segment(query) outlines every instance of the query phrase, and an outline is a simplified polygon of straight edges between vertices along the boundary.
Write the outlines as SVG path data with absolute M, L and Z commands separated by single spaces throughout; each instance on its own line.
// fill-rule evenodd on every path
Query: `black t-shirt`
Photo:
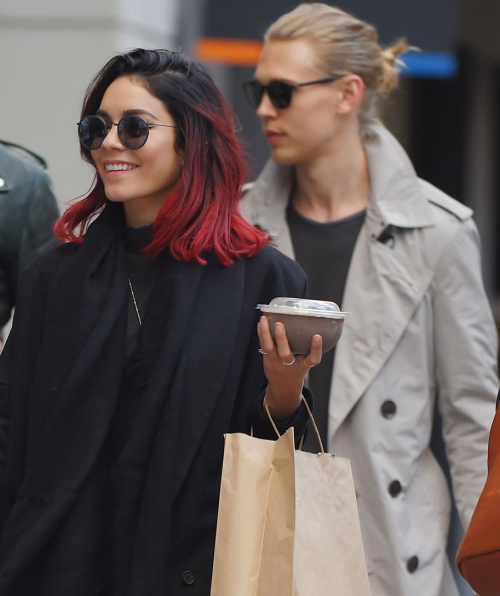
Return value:
M 351 258 L 358 235 L 365 218 L 365 210 L 341 220 L 325 223 L 316 222 L 300 214 L 290 202 L 286 215 L 296 259 L 308 276 L 308 297 L 312 299 L 332 301 L 341 306 L 345 286 Z M 314 395 L 314 412 L 317 425 L 325 447 L 327 437 L 329 396 L 334 360 L 335 348 L 323 355 L 322 363 L 310 370 L 309 377 L 309 386 Z M 310 430 L 304 445 L 304 450 L 318 453 L 319 447 L 315 433 Z

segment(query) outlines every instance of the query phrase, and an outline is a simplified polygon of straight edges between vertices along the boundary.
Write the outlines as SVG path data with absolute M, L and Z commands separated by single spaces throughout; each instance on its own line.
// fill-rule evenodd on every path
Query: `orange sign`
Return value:
M 263 42 L 250 40 L 222 38 L 200 38 L 196 43 L 194 49 L 196 56 L 201 60 L 207 62 L 216 62 L 222 64 L 237 66 L 247 66 L 251 67 L 256 66 L 263 46 Z

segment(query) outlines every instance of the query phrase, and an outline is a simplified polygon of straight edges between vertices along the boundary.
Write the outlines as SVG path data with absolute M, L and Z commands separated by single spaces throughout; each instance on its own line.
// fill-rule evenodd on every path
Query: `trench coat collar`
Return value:
M 369 137 L 364 146 L 367 157 L 371 189 L 371 203 L 368 210 L 378 211 L 381 227 L 386 227 L 390 225 L 401 228 L 419 228 L 428 227 L 434 225 L 434 219 L 428 201 L 423 195 L 417 175 L 406 153 L 394 136 L 381 124 L 377 123 L 372 125 L 368 132 Z
M 411 229 L 433 227 L 434 219 L 431 207 L 421 188 L 421 184 L 409 159 L 397 140 L 378 122 L 370 128 L 369 140 L 364 143 L 370 173 L 371 195 L 364 224 L 357 241 L 352 257 L 341 307 L 343 311 L 352 312 L 352 316 L 346 321 L 343 334 L 336 348 L 335 363 L 330 395 L 329 434 L 331 438 L 380 371 L 399 341 L 432 279 L 432 272 L 426 265 L 416 262 L 414 255 L 405 250 L 392 250 L 382 242 L 385 232 L 393 227 Z M 281 251 L 293 258 L 294 253 L 289 229 L 286 222 L 286 211 L 293 181 L 293 168 L 269 161 L 258 180 L 250 191 L 249 204 L 252 222 L 259 225 L 270 233 Z
M 378 236 L 389 226 L 404 228 L 420 228 L 432 226 L 434 222 L 430 206 L 423 195 L 417 175 L 406 153 L 394 136 L 380 123 L 376 122 L 370 126 L 367 139 L 364 144 L 367 157 L 370 176 L 371 196 L 367 211 L 366 226 L 369 233 Z M 292 257 L 294 256 L 291 240 L 284 215 L 289 202 L 294 176 L 293 166 L 280 165 L 269 159 L 258 179 L 248 192 L 251 196 L 252 222 L 259 225 L 268 231 L 282 252 Z M 245 214 L 245 198 L 242 205 Z M 402 210 L 402 200 L 405 206 Z

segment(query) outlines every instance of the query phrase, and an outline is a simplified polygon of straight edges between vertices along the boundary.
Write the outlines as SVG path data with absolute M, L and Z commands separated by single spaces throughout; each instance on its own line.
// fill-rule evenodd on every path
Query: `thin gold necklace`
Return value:
M 138 306 L 134 292 L 132 284 L 130 279 L 129 277 L 128 281 L 134 305 L 139 323 L 140 326 L 142 326 L 142 322 Z

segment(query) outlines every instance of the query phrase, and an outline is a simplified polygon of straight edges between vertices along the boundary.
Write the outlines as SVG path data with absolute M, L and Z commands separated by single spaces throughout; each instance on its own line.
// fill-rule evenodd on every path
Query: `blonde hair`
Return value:
M 405 41 L 400 39 L 390 47 L 383 50 L 379 44 L 377 31 L 372 25 L 360 20 L 338 8 L 321 3 L 303 3 L 290 12 L 283 15 L 269 27 L 264 37 L 265 41 L 303 38 L 310 39 L 316 46 L 320 71 L 324 72 L 327 76 L 339 73 L 356 74 L 363 80 L 365 88 L 360 115 L 362 135 L 367 135 L 367 125 L 378 117 L 377 101 L 380 96 L 385 96 L 398 85 L 399 75 L 399 67 L 402 63 L 398 56 L 409 49 Z

